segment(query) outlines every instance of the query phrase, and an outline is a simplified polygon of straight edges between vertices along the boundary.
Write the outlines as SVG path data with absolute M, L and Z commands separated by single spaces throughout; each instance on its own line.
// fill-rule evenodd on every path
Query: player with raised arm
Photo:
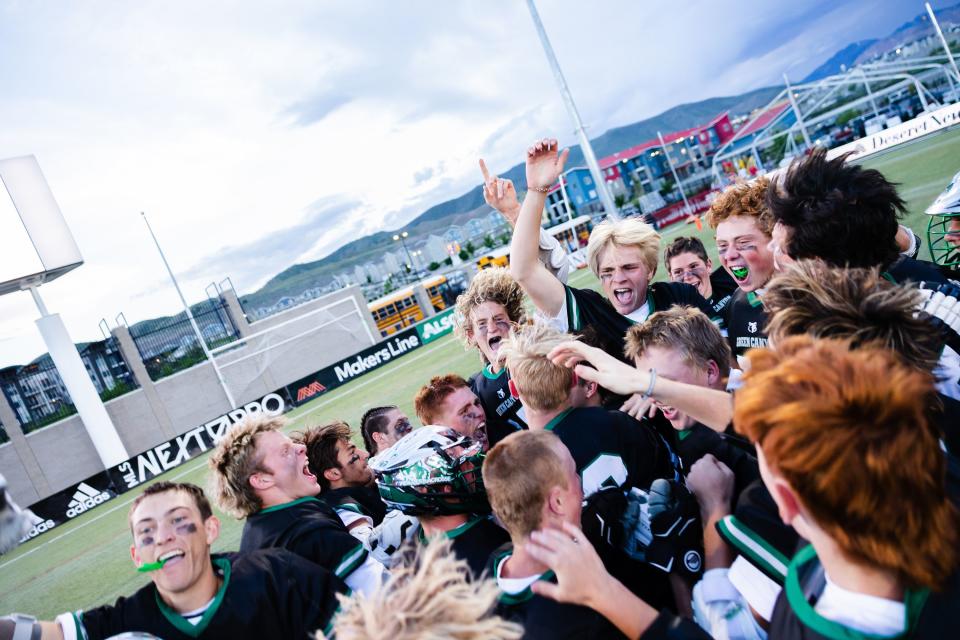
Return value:
M 723 431 L 731 424 L 733 411 L 733 397 L 727 392 L 674 381 L 659 376 L 655 369 L 643 371 L 626 364 L 599 349 L 572 339 L 555 345 L 547 357 L 559 366 L 571 368 L 578 377 L 593 381 L 615 393 L 626 395 L 638 394 L 645 399 L 673 407 L 695 420 L 719 432 Z
M 318 499 L 320 484 L 309 466 L 306 445 L 294 441 L 280 431 L 287 423 L 282 417 L 252 415 L 233 427 L 217 445 L 208 462 L 215 498 L 221 510 L 245 521 L 240 546 L 241 552 L 277 547 L 287 549 L 327 569 L 346 582 L 351 589 L 370 592 L 382 582 L 383 565 L 369 556 L 362 543 L 348 533 L 334 510 Z
M 316 630 L 327 628 L 338 607 L 336 594 L 347 590 L 343 582 L 321 567 L 283 549 L 272 549 L 243 554 L 211 554 L 211 546 L 220 534 L 220 524 L 202 490 L 194 485 L 161 481 L 146 488 L 132 503 L 128 522 L 133 538 L 129 553 L 138 571 L 149 573 L 151 582 L 130 596 L 119 598 L 114 604 L 63 614 L 51 622 L 36 622 L 21 614 L 0 620 L 0 640 L 40 639 L 100 640 L 126 633 L 149 634 L 167 640 L 252 637 L 270 639 L 311 637 Z
M 483 194 L 485 202 L 500 213 L 508 223 L 512 230 L 515 227 L 521 208 L 512 180 L 499 177 L 490 173 L 483 159 L 479 159 L 479 164 L 484 179 Z M 557 239 L 545 230 L 541 229 L 539 235 L 539 250 L 538 255 L 540 262 L 562 282 L 566 282 L 568 277 L 570 264 L 567 258 L 567 254 Z
M 565 285 L 549 272 L 536 258 L 541 215 L 547 192 L 562 170 L 569 150 L 558 153 L 557 140 L 545 139 L 537 142 L 527 150 L 526 165 L 527 195 L 523 202 L 511 245 L 511 272 L 537 308 L 559 330 L 586 333 L 591 340 L 615 357 L 623 358 L 623 339 L 627 329 L 656 311 L 678 304 L 693 305 L 711 316 L 712 308 L 692 286 L 678 282 L 651 282 L 657 268 L 660 236 L 647 224 L 635 218 L 603 222 L 592 230 L 587 249 L 588 264 L 601 283 L 603 294 L 587 289 L 579 289 Z

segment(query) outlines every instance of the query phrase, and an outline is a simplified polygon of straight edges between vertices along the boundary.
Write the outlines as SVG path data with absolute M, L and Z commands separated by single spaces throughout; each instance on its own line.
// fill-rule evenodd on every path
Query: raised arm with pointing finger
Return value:
M 539 221 L 549 187 L 562 170 L 567 157 L 567 151 L 559 152 L 556 139 L 540 140 L 527 150 L 526 171 L 529 191 L 520 211 L 511 248 L 511 272 L 537 307 L 557 330 L 585 333 L 606 352 L 618 358 L 624 358 L 624 337 L 629 328 L 654 313 L 678 305 L 688 305 L 699 309 L 712 318 L 717 314 L 692 285 L 676 282 L 653 282 L 658 264 L 660 237 L 654 229 L 639 219 L 606 220 L 592 229 L 587 248 L 587 263 L 600 282 L 602 292 L 563 285 L 537 264 L 536 258 Z
M 512 180 L 491 175 L 483 159 L 479 159 L 479 165 L 484 178 L 483 191 L 484 199 L 487 204 L 498 211 L 507 221 L 511 228 L 515 227 L 521 208 Z M 555 237 L 541 228 L 539 234 L 538 258 L 548 271 L 564 284 L 567 280 L 569 269 L 569 264 L 566 252 Z

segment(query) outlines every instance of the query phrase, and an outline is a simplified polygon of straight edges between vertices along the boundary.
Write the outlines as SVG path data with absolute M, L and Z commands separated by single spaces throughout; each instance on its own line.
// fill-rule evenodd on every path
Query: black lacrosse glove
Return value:
M 695 581 L 703 574 L 703 534 L 698 503 L 683 483 L 664 479 L 657 479 L 652 483 L 648 498 L 649 525 L 652 538 L 645 551 L 647 563 L 665 572 L 678 574 L 688 580 Z

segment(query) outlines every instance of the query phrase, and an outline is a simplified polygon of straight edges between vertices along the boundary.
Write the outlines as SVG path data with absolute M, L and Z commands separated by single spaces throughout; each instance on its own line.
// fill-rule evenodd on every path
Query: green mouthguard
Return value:
M 736 278 L 743 280 L 748 274 L 750 270 L 746 267 L 736 267 L 731 269 L 731 271 Z
M 168 559 L 162 560 L 150 563 L 146 563 L 137 568 L 137 571 L 143 573 L 159 570 L 164 566 Z

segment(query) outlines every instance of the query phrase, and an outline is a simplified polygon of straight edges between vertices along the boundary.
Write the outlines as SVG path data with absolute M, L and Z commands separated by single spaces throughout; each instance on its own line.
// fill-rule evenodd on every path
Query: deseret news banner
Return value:
M 452 331 L 453 310 L 449 309 L 387 338 L 355 354 L 245 405 L 221 415 L 135 456 L 122 463 L 68 487 L 28 507 L 36 517 L 33 527 L 23 539 L 28 540 L 46 532 L 197 457 L 215 447 L 232 426 L 243 420 L 247 415 L 259 413 L 278 415 L 319 395 L 379 368 Z
M 954 103 L 932 111 L 926 112 L 908 121 L 832 149 L 828 153 L 828 158 L 834 158 L 845 153 L 850 153 L 849 160 L 857 160 L 890 149 L 898 145 L 918 139 L 941 130 L 960 125 L 960 103 Z

